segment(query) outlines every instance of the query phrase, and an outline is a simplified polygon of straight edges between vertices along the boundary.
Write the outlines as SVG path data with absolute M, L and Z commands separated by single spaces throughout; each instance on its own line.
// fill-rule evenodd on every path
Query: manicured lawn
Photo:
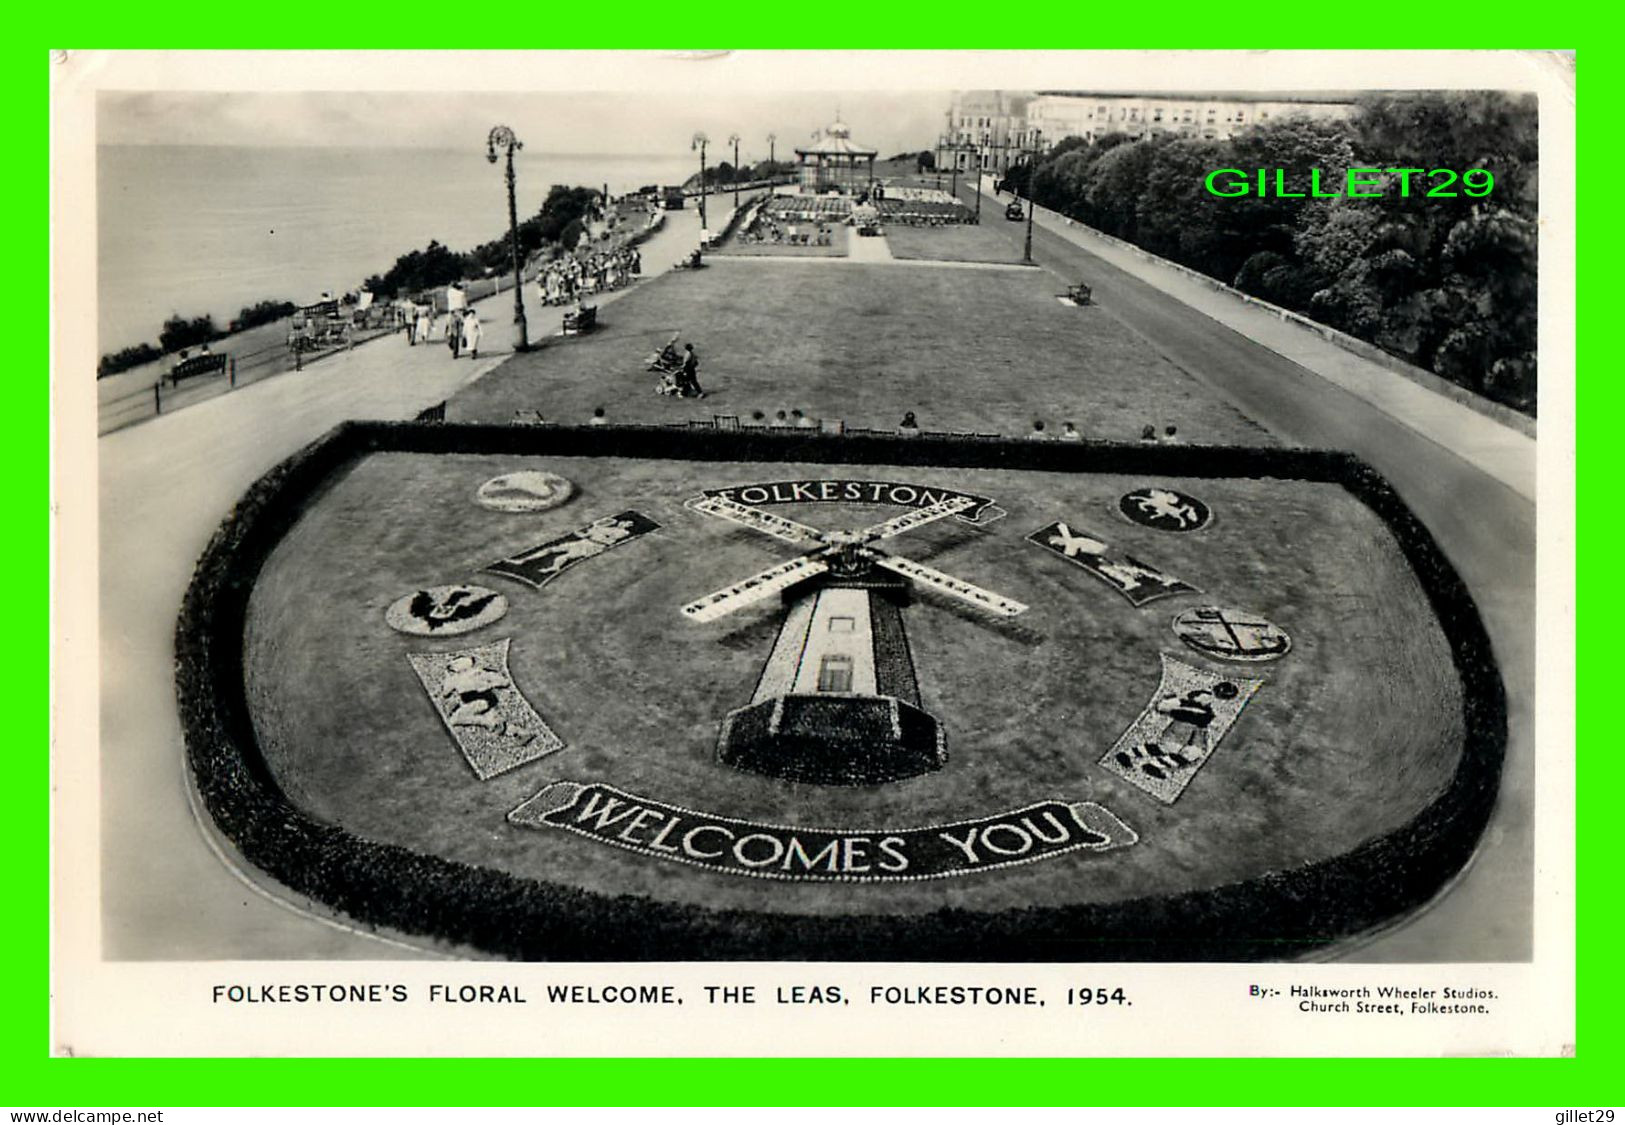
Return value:
M 1443 637 L 1386 527 L 1340 487 L 1275 480 L 1204 480 L 1003 471 L 375 453 L 327 487 L 268 560 L 251 597 L 244 663 L 257 733 L 278 784 L 309 814 L 370 838 L 547 881 L 725 908 L 910 914 L 945 906 L 979 910 L 1138 898 L 1226 884 L 1337 855 L 1405 822 L 1438 793 L 1460 757 L 1462 697 Z M 681 620 L 679 605 L 796 554 L 795 548 L 684 508 L 698 489 L 804 476 L 900 480 L 990 495 L 1009 515 L 983 527 L 944 520 L 887 542 L 892 550 L 1031 605 L 1029 612 L 1002 624 L 923 592 L 904 613 L 923 704 L 947 729 L 949 760 L 942 772 L 874 789 L 837 789 L 787 784 L 733 770 L 714 760 L 720 718 L 749 699 L 784 612 L 772 600 L 704 626 Z M 607 782 L 674 805 L 777 824 L 841 827 L 915 826 L 998 812 L 1050 798 L 1100 801 L 1140 832 L 1137 846 L 943 882 L 878 885 L 764 883 L 660 862 L 558 833 L 512 827 L 503 816 L 552 779 Z M 1266 682 L 1177 805 L 1160 805 L 1096 764 L 1154 695 L 1161 653 Z M 407 653 L 470 647 L 509 637 L 515 685 L 568 745 L 552 756 L 481 783 L 464 762 L 406 661 Z M 1058 518 L 1204 590 L 1136 608 L 1084 571 L 1023 539 Z M 478 571 L 485 564 L 630 507 L 660 523 L 660 530 L 584 562 L 537 591 Z M 1241 606 L 1285 627 L 1295 644 L 1285 659 L 1257 666 L 1216 665 L 1186 650 L 1168 627 L 1178 610 L 1206 603 Z M 503 620 L 468 635 L 440 640 L 395 634 L 383 622 L 386 605 L 420 587 L 468 580 L 502 590 L 512 606 Z M 1129 524 L 1112 507 L 1125 490 L 1162 482 L 1202 498 L 1215 514 L 1208 528 L 1181 536 Z M 564 507 L 530 515 L 487 511 L 472 500 L 483 480 L 520 469 L 546 469 L 572 478 L 579 493 Z M 859 528 L 898 511 L 860 504 L 790 504 L 774 511 L 820 528 Z M 804 268 L 823 277 L 850 276 L 850 269 Z
M 447 419 L 512 422 L 516 410 L 541 411 L 552 422 L 583 422 L 601 404 L 612 422 L 671 422 L 799 408 L 814 418 L 844 419 L 850 427 L 891 428 L 911 409 L 925 429 L 1025 435 L 1041 417 L 1053 433 L 1068 419 L 1087 437 L 1133 441 L 1145 424 L 1175 424 L 1188 441 L 1207 444 L 1274 444 L 1274 439 L 1197 378 L 1174 366 L 1102 308 L 1072 309 L 1054 300 L 1064 283 L 1045 270 L 953 268 L 823 261 L 788 262 L 711 257 L 707 268 L 647 280 L 600 312 L 600 329 L 591 336 L 550 341 L 535 353 L 517 356 L 451 399 Z M 675 332 L 697 345 L 707 399 L 657 397 L 643 361 Z
M 1022 250 L 1006 238 L 977 224 L 957 224 L 938 227 L 895 225 L 886 225 L 886 236 L 894 258 L 906 259 L 1017 264 L 1022 261 Z M 984 210 L 984 223 L 993 220 L 1004 222 L 996 213 Z

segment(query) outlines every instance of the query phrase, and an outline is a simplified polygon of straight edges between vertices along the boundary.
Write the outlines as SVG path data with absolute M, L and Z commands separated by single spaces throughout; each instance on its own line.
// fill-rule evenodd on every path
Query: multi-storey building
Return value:
M 1346 118 L 1354 111 L 1354 95 L 1343 93 L 1213 93 L 1209 92 L 1141 93 L 1040 92 L 1028 104 L 1028 125 L 1040 131 L 1045 142 L 1052 143 L 1070 135 L 1092 141 L 1109 133 L 1125 133 L 1137 139 L 1166 135 L 1226 140 L 1247 127 L 1294 114 L 1319 118 Z
M 979 155 L 982 168 L 1001 174 L 1020 157 L 1021 150 L 1031 146 L 1031 132 L 1027 119 L 1027 109 L 1034 97 L 1031 92 L 995 91 L 964 91 L 955 94 L 947 116 L 946 128 L 939 139 L 935 155 L 938 168 L 958 167 L 962 172 L 976 168 Z
M 1247 127 L 1292 115 L 1342 119 L 1354 112 L 1354 95 L 1340 92 L 1270 93 L 1197 92 L 969 91 L 955 94 L 936 154 L 939 167 L 958 167 L 963 173 L 978 167 L 1000 174 L 1022 159 L 1024 151 L 1048 149 L 1067 136 L 1079 136 L 1091 142 L 1109 133 L 1122 133 L 1138 139 L 1167 135 L 1225 140 Z

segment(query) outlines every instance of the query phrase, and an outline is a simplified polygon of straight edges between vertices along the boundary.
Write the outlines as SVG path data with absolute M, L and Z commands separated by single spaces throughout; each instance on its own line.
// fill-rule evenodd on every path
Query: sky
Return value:
M 741 135 L 741 158 L 765 158 L 771 133 L 781 157 L 838 118 L 850 127 L 853 139 L 886 155 L 934 147 L 952 95 L 944 91 L 700 93 L 669 90 L 663 93 L 455 92 L 313 92 L 183 91 L 102 92 L 98 105 L 99 144 L 150 144 L 463 148 L 482 145 L 492 124 L 508 124 L 529 150 L 569 153 L 635 153 L 688 150 L 694 132 L 705 131 L 720 157 L 730 133 Z

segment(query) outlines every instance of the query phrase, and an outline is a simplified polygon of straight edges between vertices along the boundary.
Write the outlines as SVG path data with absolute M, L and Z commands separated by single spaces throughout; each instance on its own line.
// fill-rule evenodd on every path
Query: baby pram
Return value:
M 680 394 L 679 378 L 682 366 L 682 357 L 675 346 L 681 333 L 674 333 L 661 349 L 651 354 L 647 360 L 647 371 L 660 373 L 661 377 L 655 388 L 656 393 L 668 395 Z

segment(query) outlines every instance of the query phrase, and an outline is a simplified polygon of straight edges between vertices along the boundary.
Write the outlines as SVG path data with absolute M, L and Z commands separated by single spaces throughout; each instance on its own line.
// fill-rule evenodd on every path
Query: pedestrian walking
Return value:
M 471 359 L 477 360 L 482 334 L 482 326 L 476 310 L 470 307 L 465 314 L 463 324 L 463 348 L 469 351 Z
M 445 339 L 454 360 L 459 357 L 462 341 L 462 317 L 457 311 L 449 311 L 445 328 Z
M 695 397 L 704 398 L 705 394 L 697 378 L 698 358 L 692 343 L 687 343 L 679 378 L 679 388 L 683 397 Z

